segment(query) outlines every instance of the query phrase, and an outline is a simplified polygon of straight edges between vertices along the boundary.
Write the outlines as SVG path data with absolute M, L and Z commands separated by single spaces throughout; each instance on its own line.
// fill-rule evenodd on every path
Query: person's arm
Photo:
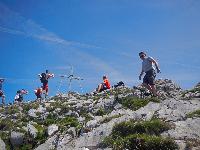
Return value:
M 158 73 L 160 73 L 161 72 L 158 65 L 157 61 L 152 58 L 151 57 L 151 62 L 155 64 L 157 72 Z
M 142 70 L 139 76 L 139 80 L 141 80 L 143 73 L 145 72 Z

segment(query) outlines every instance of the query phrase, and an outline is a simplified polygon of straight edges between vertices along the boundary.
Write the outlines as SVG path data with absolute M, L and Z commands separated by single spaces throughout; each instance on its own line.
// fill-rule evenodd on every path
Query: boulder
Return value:
M 36 148 L 34 149 L 37 150 L 50 150 L 55 149 L 56 145 L 57 145 L 58 137 L 59 136 L 55 135 L 54 136 L 50 138 L 44 143 L 40 145 Z
M 24 134 L 19 132 L 12 131 L 11 134 L 10 141 L 13 147 L 22 145 L 23 144 Z
M 27 126 L 29 134 L 34 138 L 38 137 L 37 136 L 38 131 L 33 125 L 29 123 Z
M 0 150 L 6 150 L 6 146 L 3 140 L 0 138 Z
M 28 114 L 30 117 L 37 118 L 36 111 L 35 109 L 30 109 L 28 112 Z
M 48 129 L 48 136 L 49 136 L 53 135 L 57 130 L 58 132 L 58 126 L 55 124 L 53 124 L 49 126 Z

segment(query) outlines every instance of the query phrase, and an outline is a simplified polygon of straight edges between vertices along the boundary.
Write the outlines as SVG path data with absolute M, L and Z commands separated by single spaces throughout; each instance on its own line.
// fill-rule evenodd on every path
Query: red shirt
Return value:
M 104 79 L 104 83 L 109 90 L 110 88 L 110 84 L 108 80 L 109 79 Z

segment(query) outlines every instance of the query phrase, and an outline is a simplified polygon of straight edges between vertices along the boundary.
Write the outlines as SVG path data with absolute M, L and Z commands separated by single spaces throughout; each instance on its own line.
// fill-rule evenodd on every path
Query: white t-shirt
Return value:
M 142 63 L 142 71 L 146 72 L 152 69 L 156 70 L 155 69 L 153 65 L 153 61 L 152 63 L 153 59 L 152 57 L 148 57 L 144 59 Z

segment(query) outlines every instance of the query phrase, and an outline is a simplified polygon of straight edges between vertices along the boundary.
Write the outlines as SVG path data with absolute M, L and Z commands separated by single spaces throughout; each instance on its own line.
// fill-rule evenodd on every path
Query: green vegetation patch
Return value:
M 106 123 L 112 120 L 112 119 L 121 117 L 123 115 L 118 114 L 120 115 L 115 115 L 111 117 L 107 117 L 100 123 L 103 124 L 101 123 Z
M 178 149 L 178 147 L 176 143 L 171 139 L 167 138 L 163 138 L 159 135 L 163 132 L 170 129 L 170 125 L 158 119 L 152 119 L 154 120 L 146 121 L 141 121 L 135 122 L 137 121 L 132 121 L 124 122 L 117 124 L 113 127 L 111 135 L 105 138 L 101 144 L 99 145 L 101 148 L 110 147 L 114 149 L 115 150 L 132 149 L 151 150 L 162 150 L 160 149 L 174 150 Z
M 123 107 L 128 108 L 135 111 L 136 110 L 137 110 L 142 107 L 146 106 L 149 102 L 155 102 L 159 103 L 161 101 L 157 98 L 151 98 L 143 99 L 132 96 L 129 96 L 122 98 L 117 101 L 123 105 Z
M 114 149 L 112 150 L 122 150 L 127 149 L 134 150 L 132 149 L 141 150 L 178 150 L 178 145 L 172 139 L 168 138 L 163 138 L 159 136 L 154 136 L 156 135 L 151 136 L 146 134 L 133 134 L 121 139 L 120 137 L 119 137 L 115 139 L 108 138 L 104 139 L 104 146 L 110 146 Z
M 138 122 L 132 121 L 122 122 L 114 126 L 112 131 L 113 135 L 124 137 L 129 135 L 132 134 L 141 134 L 145 133 L 151 135 L 158 135 L 163 132 L 169 130 L 171 128 L 169 124 L 165 123 L 165 122 L 158 119 L 152 119 L 154 120 L 146 121 L 136 121 Z
M 196 117 L 200 117 L 200 109 L 198 110 L 197 110 L 193 112 L 187 114 L 186 117 L 189 118 Z
M 102 108 L 97 109 L 99 110 L 93 115 L 97 116 L 101 116 L 111 113 L 113 111 L 110 109 L 105 109 L 101 107 Z

